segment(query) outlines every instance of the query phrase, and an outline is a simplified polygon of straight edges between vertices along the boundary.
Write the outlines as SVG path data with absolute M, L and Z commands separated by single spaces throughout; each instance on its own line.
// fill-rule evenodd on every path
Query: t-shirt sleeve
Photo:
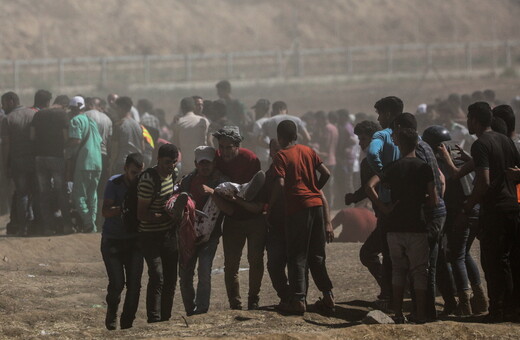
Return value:
M 422 165 L 421 170 L 421 174 L 422 174 L 421 178 L 423 178 L 425 183 L 429 183 L 434 181 L 434 176 L 432 168 L 427 164 L 426 163 Z
M 285 178 L 286 174 L 286 170 L 285 165 L 282 159 L 278 153 L 274 158 L 273 161 L 273 174 L 276 179 L 278 177 Z
M 377 173 L 381 172 L 383 168 L 382 160 L 380 155 L 382 151 L 384 143 L 382 136 L 380 132 L 376 132 L 373 137 L 368 148 L 366 157 L 369 164 L 373 170 Z
M 471 154 L 473 158 L 475 164 L 475 168 L 478 169 L 478 168 L 485 169 L 489 169 L 490 166 L 489 161 L 489 156 L 488 152 L 483 143 L 482 143 L 478 140 L 473 143 L 473 144 L 471 148 Z
M 81 128 L 81 124 L 79 120 L 80 119 L 74 118 L 70 121 L 69 134 L 69 138 L 80 139 L 80 140 L 83 138 Z
M 144 173 L 141 177 L 138 183 L 138 198 L 140 199 L 147 200 L 151 200 L 153 196 L 154 186 L 153 180 L 152 176 L 148 173 Z
M 107 183 L 104 194 L 104 199 L 107 200 L 116 200 L 116 186 L 111 179 Z
M 311 156 L 313 160 L 314 166 L 316 168 L 318 168 L 323 162 L 317 153 L 312 149 L 310 149 Z

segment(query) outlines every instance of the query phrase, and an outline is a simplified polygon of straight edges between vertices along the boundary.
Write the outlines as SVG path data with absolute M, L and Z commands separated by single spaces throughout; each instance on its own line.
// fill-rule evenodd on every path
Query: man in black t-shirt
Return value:
M 392 265 L 393 305 L 397 323 L 405 323 L 402 310 L 403 294 L 408 274 L 412 278 L 416 299 L 416 321 L 423 323 L 426 319 L 426 295 L 428 276 L 428 258 L 429 254 L 428 239 L 423 209 L 424 203 L 433 208 L 438 205 L 438 196 L 435 191 L 433 171 L 429 165 L 415 157 L 415 150 L 419 136 L 414 129 L 404 128 L 394 134 L 393 138 L 400 151 L 402 158 L 385 166 L 381 175 L 372 177 L 367 184 L 367 195 L 382 214 L 387 215 L 386 225 L 387 239 Z M 376 192 L 376 187 L 380 182 L 385 186 L 389 186 L 391 193 L 391 203 L 385 204 L 379 198 Z
M 478 102 L 468 106 L 468 127 L 471 134 L 475 134 L 478 138 L 471 147 L 471 153 L 475 166 L 475 186 L 463 209 L 466 215 L 470 215 L 476 203 L 481 203 L 481 211 L 479 221 L 480 229 L 481 261 L 488 287 L 488 294 L 490 301 L 488 322 L 500 322 L 513 313 L 518 313 L 515 309 L 519 307 L 518 294 L 520 287 L 514 286 L 513 282 L 518 282 L 518 273 L 511 270 L 511 263 L 520 260 L 512 258 L 513 250 L 519 246 L 518 236 L 519 232 L 518 216 L 519 208 L 517 200 L 515 182 L 506 176 L 506 170 L 520 165 L 520 156 L 512 140 L 506 136 L 495 132 L 491 130 L 492 111 L 488 103 Z
M 31 138 L 34 142 L 35 158 L 35 165 L 40 197 L 39 203 L 43 221 L 43 229 L 42 231 L 44 235 L 51 235 L 62 230 L 54 230 L 56 224 L 53 220 L 54 216 L 52 203 L 55 196 L 63 220 L 63 230 L 66 234 L 72 232 L 69 212 L 70 206 L 66 191 L 65 178 L 65 161 L 64 156 L 65 144 L 68 137 L 67 132 L 69 120 L 65 109 L 68 105 L 69 100 L 67 96 L 58 96 L 51 107 L 36 112 L 31 123 Z

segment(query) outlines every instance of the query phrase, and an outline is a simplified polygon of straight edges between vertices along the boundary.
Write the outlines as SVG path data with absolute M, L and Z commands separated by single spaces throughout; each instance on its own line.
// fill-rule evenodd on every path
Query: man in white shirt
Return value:
M 308 144 L 311 138 L 304 124 L 300 118 L 295 116 L 289 115 L 287 106 L 285 102 L 281 101 L 278 101 L 272 104 L 272 117 L 266 120 L 262 125 L 262 132 L 264 137 L 268 137 L 269 141 L 277 138 L 277 130 L 278 124 L 282 121 L 287 120 L 291 120 L 296 124 L 298 132 L 298 136 L 302 138 L 303 144 Z
M 262 131 L 262 127 L 263 123 L 269 119 L 270 104 L 269 100 L 265 99 L 259 99 L 253 107 L 252 105 L 252 109 L 254 109 L 255 115 L 256 120 L 253 126 L 252 133 L 252 137 L 255 142 L 254 152 L 255 152 L 261 163 L 262 169 L 267 170 L 268 165 L 269 161 L 269 138 L 263 135 Z
M 173 123 L 173 143 L 182 151 L 182 161 L 181 176 L 190 173 L 193 169 L 195 159 L 194 158 L 194 151 L 197 146 L 207 145 L 207 136 L 209 125 L 209 121 L 204 117 L 198 116 L 194 113 L 195 107 L 195 100 L 191 97 L 186 97 L 181 100 L 180 106 L 181 116 Z

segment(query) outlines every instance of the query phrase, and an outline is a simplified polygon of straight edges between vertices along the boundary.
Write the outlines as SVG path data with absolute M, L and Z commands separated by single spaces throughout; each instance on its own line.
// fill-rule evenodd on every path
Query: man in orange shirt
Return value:
M 330 172 L 323 164 L 317 153 L 307 146 L 296 144 L 297 134 L 297 127 L 293 121 L 285 120 L 280 123 L 277 128 L 278 142 L 282 148 L 273 159 L 275 180 L 275 185 L 270 202 L 275 202 L 283 189 L 286 211 L 286 232 L 289 285 L 293 300 L 285 306 L 284 311 L 297 314 L 302 314 L 306 311 L 307 273 L 307 268 L 309 268 L 317 287 L 323 294 L 322 305 L 332 311 L 334 307 L 334 300 L 332 292 L 332 285 L 325 264 L 325 241 L 333 239 L 334 235 L 331 227 L 325 232 L 323 221 L 323 203 L 320 192 L 330 176 Z M 316 174 L 317 170 L 320 174 L 319 179 Z

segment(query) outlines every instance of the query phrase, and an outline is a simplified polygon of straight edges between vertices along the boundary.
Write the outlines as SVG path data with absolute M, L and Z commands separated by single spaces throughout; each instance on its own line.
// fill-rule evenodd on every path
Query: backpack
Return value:
M 125 195 L 122 205 L 122 211 L 121 216 L 124 226 L 129 233 L 134 233 L 138 232 L 139 222 L 140 222 L 137 217 L 138 195 L 138 184 L 142 177 L 146 173 L 150 174 L 153 180 L 154 184 L 154 189 L 152 197 L 152 202 L 158 197 L 161 191 L 162 182 L 159 174 L 155 168 L 149 168 L 139 175 L 138 179 L 133 182 L 128 189 Z

